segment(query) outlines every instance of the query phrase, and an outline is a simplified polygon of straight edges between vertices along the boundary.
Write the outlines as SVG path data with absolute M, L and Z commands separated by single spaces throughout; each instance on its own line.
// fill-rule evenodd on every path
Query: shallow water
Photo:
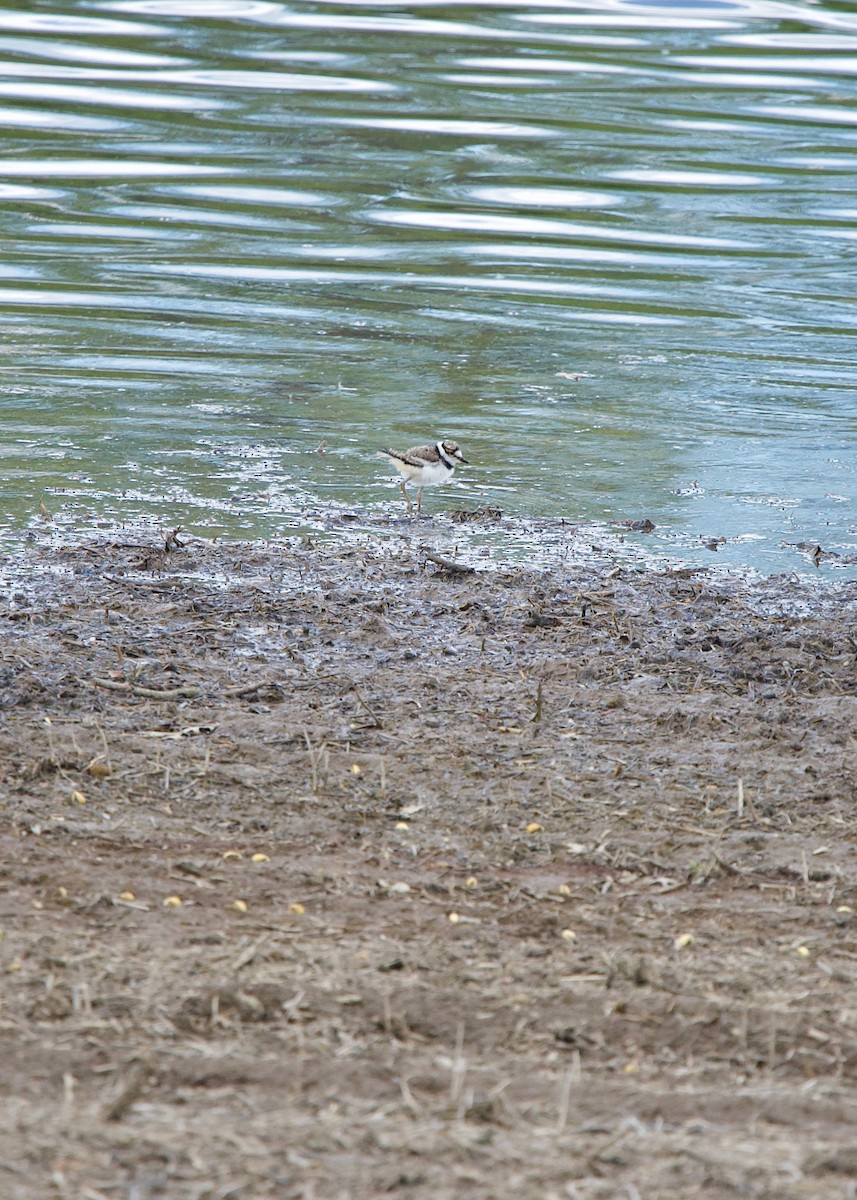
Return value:
M 637 540 L 672 560 L 815 571 L 802 545 L 840 552 L 817 569 L 841 574 L 857 551 L 854 252 L 857 235 L 857 16 L 834 5 L 739 0 L 707 3 L 435 3 L 136 0 L 88 4 L 64 1 L 0 14 L 0 184 L 2 369 L 0 531 L 15 539 L 45 504 L 63 527 L 127 518 L 209 534 L 269 536 L 312 525 L 320 508 L 381 514 L 402 505 L 375 448 L 455 436 L 474 465 L 451 488 L 425 495 L 430 512 L 490 503 L 512 514 L 614 525 L 647 516 L 657 528 Z

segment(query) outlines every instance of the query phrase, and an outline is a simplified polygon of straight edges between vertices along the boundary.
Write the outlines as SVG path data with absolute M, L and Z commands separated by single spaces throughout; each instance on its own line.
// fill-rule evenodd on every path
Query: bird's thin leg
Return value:
M 417 512 L 420 513 L 421 511 L 421 504 L 422 488 L 419 488 L 417 494 Z
M 412 503 L 409 495 L 406 489 L 405 481 L 401 480 L 399 484 L 400 490 L 401 490 L 406 503 L 408 513 L 412 512 Z

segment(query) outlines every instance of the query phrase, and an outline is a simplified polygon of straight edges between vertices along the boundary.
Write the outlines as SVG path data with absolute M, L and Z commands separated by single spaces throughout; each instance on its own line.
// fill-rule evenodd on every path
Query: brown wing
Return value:
M 426 446 L 412 447 L 403 453 L 390 449 L 385 449 L 380 452 L 397 461 L 413 467 L 421 467 L 430 462 L 436 462 L 440 459 L 435 446 Z
M 435 463 L 441 460 L 435 445 L 421 445 L 423 446 L 413 447 L 406 451 L 406 458 L 410 461 L 411 465 L 418 465 L 428 463 Z

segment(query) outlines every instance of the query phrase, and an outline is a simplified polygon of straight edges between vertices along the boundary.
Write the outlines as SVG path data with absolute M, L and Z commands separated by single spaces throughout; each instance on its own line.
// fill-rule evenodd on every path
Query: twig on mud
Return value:
M 105 732 L 103 727 L 100 723 L 96 721 L 96 726 L 104 748 L 104 758 L 106 767 L 111 774 L 113 770 L 112 765 L 109 746 Z
M 617 1143 L 621 1142 L 629 1130 L 623 1126 L 618 1132 L 609 1137 L 605 1144 L 596 1150 L 585 1159 L 586 1166 L 589 1171 L 596 1173 L 599 1165 L 599 1160 L 604 1161 L 604 1157 Z
M 716 852 L 712 851 L 711 857 L 715 864 L 728 875 L 743 878 L 750 876 L 753 872 L 747 872 L 738 868 L 721 858 Z
M 42 615 L 45 610 L 32 608 L 31 609 L 5 610 L 0 615 L 4 619 L 11 621 L 19 621 L 28 620 L 32 617 Z
M 114 1099 L 103 1108 L 102 1116 L 105 1121 L 117 1121 L 122 1119 L 142 1093 L 150 1070 L 150 1065 L 145 1059 L 133 1059 L 124 1085 Z
M 183 527 L 180 525 L 165 535 L 164 551 L 167 553 L 174 549 L 179 549 L 184 548 L 185 544 L 179 540 L 178 536 Z
M 530 723 L 536 724 L 540 724 L 543 713 L 543 687 L 542 680 L 538 680 L 537 691 L 535 701 L 535 711 Z
M 251 963 L 259 950 L 269 937 L 269 933 L 265 932 L 242 951 L 235 959 L 232 965 L 232 969 L 235 973 Z
M 455 1146 L 459 1150 L 463 1151 L 472 1156 L 479 1155 L 496 1163 L 498 1153 L 497 1149 L 486 1142 L 482 1144 L 472 1136 L 466 1137 L 453 1126 L 448 1126 L 443 1132 L 444 1138 Z
M 393 1036 L 393 1023 L 391 1001 L 388 993 L 384 992 L 382 998 L 383 1024 L 384 1032 L 391 1037 Z
M 464 1035 L 464 1022 L 458 1022 L 454 1055 L 451 1063 L 450 1094 L 450 1104 L 453 1109 L 459 1109 L 462 1097 L 464 1083 L 467 1073 L 467 1061 L 463 1055 Z M 457 1113 L 459 1118 L 463 1115 L 463 1111 Z
M 137 580 L 127 577 L 113 575 L 105 573 L 103 578 L 115 584 L 125 587 L 136 587 L 158 592 L 168 592 L 174 590 L 175 584 L 171 582 L 161 582 L 150 580 Z
M 317 794 L 322 786 L 326 787 L 327 783 L 329 762 L 329 755 L 325 741 L 318 747 L 313 747 L 308 731 L 304 730 L 304 736 L 309 754 L 311 774 L 311 790 L 313 794 Z
M 64 779 L 74 784 L 72 777 L 64 768 L 63 764 L 57 752 L 52 733 L 53 727 L 53 723 L 47 715 L 43 718 L 46 729 L 49 751 L 49 755 L 47 761 L 50 767 L 54 770 Z
M 159 700 L 169 700 L 184 697 L 193 697 L 199 695 L 199 688 L 193 685 L 184 685 L 169 689 L 156 689 L 130 683 L 126 681 L 110 680 L 94 677 L 91 681 L 94 686 L 110 690 L 122 692 L 141 697 Z
M 575 1050 L 571 1064 L 564 1073 L 560 1083 L 558 1106 L 557 1131 L 562 1133 L 567 1125 L 570 1106 L 570 1099 L 572 1087 L 575 1083 L 580 1084 L 581 1066 L 580 1052 Z
M 36 667 L 30 662 L 24 658 L 19 654 L 14 654 L 9 656 L 2 656 L 2 661 L 10 661 L 14 659 L 22 664 L 28 669 L 32 671 L 36 671 Z
M 407 1079 L 402 1075 L 399 1080 L 400 1091 L 405 1105 L 415 1117 L 420 1118 L 423 1116 L 423 1110 L 416 1100 L 409 1086 L 409 1078 Z
M 383 727 L 382 722 L 361 694 L 355 683 L 352 687 L 353 692 L 359 703 L 363 707 L 370 717 L 373 723 L 373 728 L 380 729 Z
M 211 746 L 207 745 L 203 762 L 195 777 L 175 794 L 176 798 L 184 797 L 203 780 L 207 777 L 210 765 L 211 757 Z
M 427 559 L 447 571 L 454 573 L 470 574 L 476 572 L 474 568 L 439 555 L 425 546 L 421 546 L 420 549 Z
M 251 694 L 266 687 L 271 687 L 282 689 L 282 685 L 279 684 L 274 680 L 267 678 L 255 682 L 231 686 L 221 689 L 220 694 L 224 696 L 229 696 L 240 697 Z
M 55 747 L 52 732 L 53 725 L 51 720 L 48 716 L 44 716 L 44 721 L 46 729 L 49 752 L 49 761 L 51 765 L 60 768 L 59 759 Z

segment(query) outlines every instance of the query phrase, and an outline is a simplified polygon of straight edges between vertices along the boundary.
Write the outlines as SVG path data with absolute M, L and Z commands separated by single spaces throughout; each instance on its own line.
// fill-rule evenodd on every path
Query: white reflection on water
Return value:
M 850 37 L 844 34 L 820 34 L 815 32 L 785 33 L 772 31 L 765 33 L 724 35 L 719 40 L 726 44 L 768 48 L 774 50 L 786 49 L 803 50 L 827 50 L 841 52 L 849 50 L 857 50 L 857 37 Z
M 43 38 L 31 38 L 0 36 L 0 52 L 31 55 L 40 59 L 98 64 L 108 64 L 112 67 L 123 68 L 164 68 L 172 66 L 180 66 L 189 60 L 183 58 L 161 54 L 153 54 L 85 43 Z M 77 33 L 100 32 L 84 28 Z M 8 71 L 13 65 L 8 62 L 3 65 Z
M 261 0 L 121 0 L 109 6 L 115 11 L 121 11 L 173 17 L 196 17 L 204 19 L 223 19 L 239 21 L 264 19 L 269 16 L 275 16 L 282 11 L 282 5 Z
M 209 175 L 221 175 L 230 173 L 229 168 L 223 167 L 152 161 L 133 161 L 116 159 L 101 161 L 85 159 L 52 159 L 44 161 L 0 159 L 0 175 L 16 176 L 69 178 L 128 177 L 136 178 Z
M 775 71 L 810 72 L 822 75 L 840 74 L 849 76 L 857 73 L 857 57 L 838 55 L 811 56 L 789 55 L 774 55 L 764 56 L 719 54 L 703 56 L 691 55 L 679 55 L 672 60 L 677 63 L 697 67 L 709 67 L 713 65 L 719 69 L 728 68 L 742 73 L 747 72 Z
M 105 225 L 98 222 L 76 224 L 72 222 L 55 223 L 49 222 L 39 222 L 38 233 L 43 236 L 51 236 L 81 239 L 95 239 L 110 238 L 120 240 L 133 240 L 140 241 L 142 236 L 138 226 Z M 187 237 L 186 233 L 167 229 L 147 231 L 144 239 L 154 241 L 170 240 Z
M 660 14 L 655 10 L 642 14 L 628 11 L 623 13 L 596 11 L 581 13 L 555 12 L 514 14 L 514 19 L 539 24 L 551 24 L 559 26 L 575 26 L 584 25 L 597 27 L 634 28 L 649 31 L 657 30 L 706 31 L 730 30 L 739 27 L 736 21 L 726 19 L 691 16 L 687 9 L 677 8 L 670 14 Z
M 43 108 L 30 110 L 18 107 L 0 107 L 0 125 L 61 133 L 100 132 L 116 132 L 127 126 L 122 120 L 104 117 L 87 116 L 60 111 L 50 111 Z
M 827 124 L 838 126 L 857 126 L 857 110 L 833 105 L 807 105 L 801 104 L 785 105 L 759 104 L 754 107 L 755 111 L 762 113 L 767 117 L 772 117 L 787 121 Z
M 571 188 L 532 186 L 489 186 L 481 185 L 470 188 L 468 195 L 473 200 L 514 206 L 537 207 L 563 207 L 609 208 L 623 203 L 623 198 L 614 193 L 591 191 Z
M 365 93 L 397 93 L 401 90 L 397 84 L 377 80 L 340 77 L 328 74 L 322 75 L 303 73 L 265 72 L 242 70 L 197 69 L 153 73 L 148 76 L 149 82 L 188 84 L 206 87 L 222 87 L 246 89 Z
M 575 237 L 624 242 L 704 249 L 733 250 L 749 250 L 755 245 L 749 240 L 632 229 L 621 226 L 611 227 L 582 224 L 537 217 L 510 216 L 501 212 L 491 213 L 454 212 L 388 209 L 369 211 L 366 215 L 369 220 L 392 224 L 466 231 L 478 230 L 493 233 L 501 232 L 549 237 Z
M 228 107 L 228 102 L 208 95 L 187 96 L 171 93 L 153 93 L 142 90 L 136 91 L 112 88 L 92 87 L 69 84 L 0 80 L 0 95 L 33 99 L 47 99 L 58 102 L 91 104 L 100 107 L 122 107 L 138 109 L 189 111 Z
M 16 12 L 8 11 L 0 12 L 0 28 L 50 35 L 58 34 L 88 37 L 166 37 L 171 33 L 170 27 L 122 20 L 123 21 L 81 15 L 77 13 L 50 13 Z
M 528 242 L 523 248 L 520 244 L 499 243 L 486 240 L 472 243 L 457 243 L 452 252 L 466 258 L 480 257 L 489 262 L 496 258 L 519 260 L 523 259 L 535 265 L 541 262 L 574 263 L 591 263 L 606 266 L 638 267 L 643 266 L 668 268 L 674 266 L 674 254 L 641 250 L 635 246 L 632 250 L 611 249 L 601 245 L 594 247 L 578 246 L 553 246 Z
M 146 237 L 152 222 L 167 223 L 174 227 L 203 226 L 230 228 L 242 230 L 278 230 L 281 223 L 276 219 L 264 218 L 253 212 L 226 212 L 221 208 L 211 209 L 189 206 L 158 204 L 135 205 L 124 203 L 104 209 L 106 214 L 126 218 L 137 218 L 138 236 Z M 182 189 L 166 189 L 166 191 Z
M 518 72 L 565 74 L 587 74 L 620 75 L 632 73 L 633 68 L 608 63 L 556 58 L 530 57 L 524 55 L 512 57 L 488 56 L 465 56 L 457 60 L 460 66 L 497 71 L 507 70 Z
M 326 120 L 325 124 L 443 135 L 467 139 L 476 138 L 493 138 L 514 139 L 531 138 L 546 139 L 558 136 L 558 131 L 536 125 L 500 122 L 484 120 L 410 117 L 334 117 Z
M 19 201 L 51 201 L 59 199 L 62 195 L 61 191 L 57 189 L 21 184 L 13 184 L 0 182 L 0 202 Z
M 613 179 L 626 180 L 645 185 L 694 187 L 705 188 L 723 187 L 730 188 L 756 188 L 768 186 L 777 186 L 777 181 L 768 176 L 731 172 L 721 168 L 707 171 L 683 170 L 647 166 L 640 168 L 625 168 L 607 172 L 606 176 Z
M 237 202 L 241 204 L 292 207 L 324 207 L 342 202 L 335 194 L 246 185 L 217 185 L 193 185 L 170 188 L 171 192 L 177 195 L 196 197 L 222 202 Z

